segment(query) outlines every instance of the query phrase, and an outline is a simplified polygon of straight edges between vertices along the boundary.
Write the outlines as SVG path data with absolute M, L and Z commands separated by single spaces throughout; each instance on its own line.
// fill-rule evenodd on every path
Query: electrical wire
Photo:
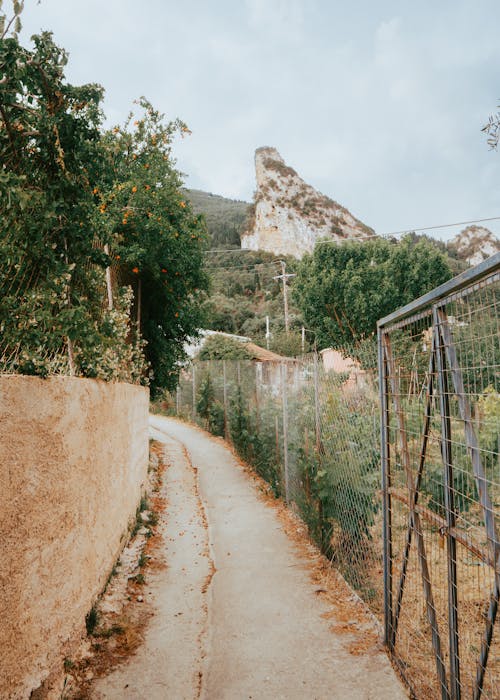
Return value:
M 339 242 L 343 242 L 352 240 L 359 241 L 363 241 L 374 238 L 394 237 L 414 233 L 468 225 L 480 223 L 484 223 L 494 221 L 500 221 L 500 215 L 494 217 L 490 217 L 444 224 L 421 227 L 412 227 L 396 231 L 389 232 L 385 232 L 378 234 L 376 233 L 361 237 L 353 236 L 342 238 L 341 241 L 330 239 L 322 240 L 321 244 L 335 244 Z M 230 253 L 253 252 L 260 252 L 249 249 L 238 248 L 234 249 L 216 249 L 204 251 L 204 254 Z

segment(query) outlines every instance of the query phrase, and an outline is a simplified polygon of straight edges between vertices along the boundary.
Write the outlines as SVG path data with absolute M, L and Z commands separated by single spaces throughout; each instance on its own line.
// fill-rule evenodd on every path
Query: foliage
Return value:
M 462 469 L 455 468 L 453 478 L 453 486 L 454 502 L 455 508 L 458 513 L 467 512 L 472 504 L 477 500 L 477 491 L 473 475 Z M 428 505 L 429 509 L 437 513 L 445 519 L 446 515 L 444 479 L 442 470 L 437 470 L 433 472 L 431 471 L 426 474 L 422 484 L 422 490 L 426 492 L 430 497 Z
M 243 343 L 232 338 L 221 335 L 212 335 L 207 337 L 197 357 L 198 360 L 244 360 L 253 359 L 251 354 Z
M 225 432 L 225 427 L 226 421 L 225 417 L 224 406 L 219 401 L 215 400 L 210 407 L 208 418 L 208 428 L 212 434 L 223 437 Z
M 271 336 L 270 345 L 270 350 L 286 357 L 296 357 L 302 354 L 302 339 L 301 332 L 292 330 L 288 334 L 283 330 L 275 333 Z M 309 343 L 305 342 L 304 352 L 308 352 L 310 349 Z
M 113 252 L 123 281 L 134 288 L 136 303 L 137 328 L 146 342 L 146 356 L 152 367 L 152 389 L 173 388 L 177 380 L 178 362 L 183 356 L 183 342 L 195 335 L 203 320 L 202 305 L 208 281 L 202 268 L 205 231 L 201 218 L 194 215 L 182 191 L 180 173 L 175 169 L 171 151 L 174 135 L 188 133 L 186 125 L 178 120 L 165 123 L 164 116 L 154 109 L 143 97 L 139 102 L 140 113 L 135 119 L 132 113 L 123 128 L 116 127 L 105 134 L 108 167 L 101 188 L 96 194 L 102 218 L 100 223 L 110 231 L 114 243 Z
M 488 123 L 481 129 L 488 137 L 487 142 L 491 149 L 497 149 L 500 138 L 500 111 L 488 117 Z M 500 104 L 498 108 L 500 109 Z
M 238 385 L 235 396 L 231 402 L 231 408 L 229 418 L 229 426 L 231 439 L 237 451 L 246 461 L 254 466 L 257 472 L 261 476 L 269 483 L 278 498 L 281 494 L 281 477 L 279 461 L 279 455 L 276 455 L 275 443 L 273 431 L 273 418 L 272 411 L 268 416 L 265 412 L 257 430 L 255 414 L 251 411 L 248 399 L 243 392 L 242 387 Z
M 203 214 L 207 227 L 211 248 L 228 247 L 240 248 L 240 236 L 244 228 L 249 206 L 246 202 L 226 198 L 198 190 L 186 190 L 186 195 L 191 203 L 193 210 L 196 214 Z
M 3 40 L 6 36 L 10 35 L 13 39 L 17 40 L 20 32 L 22 28 L 21 15 L 24 9 L 24 0 L 12 0 L 12 14 L 9 18 L 5 13 L 0 12 L 0 40 Z M 4 1 L 0 2 L 0 11 Z
M 248 336 L 261 345 L 265 345 L 266 316 L 269 316 L 272 336 L 280 335 L 284 328 L 284 316 L 282 283 L 278 279 L 274 279 L 280 271 L 274 255 L 263 251 L 242 251 L 229 254 L 217 253 L 208 255 L 211 281 L 211 294 L 205 305 L 208 328 L 229 333 Z M 291 328 L 297 330 L 302 326 L 302 318 L 296 305 L 289 297 L 289 315 Z M 293 272 L 299 263 L 296 259 L 286 257 L 287 271 Z
M 243 392 L 241 386 L 237 386 L 236 395 L 231 400 L 229 420 L 231 438 L 238 452 L 245 460 L 249 461 L 251 454 L 251 447 L 253 435 L 251 428 L 250 414 L 248 410 Z
M 143 347 L 150 365 L 153 389 L 173 386 L 184 340 L 200 326 L 207 279 L 201 268 L 205 225 L 194 215 L 181 190 L 182 183 L 171 154 L 173 136 L 189 131 L 181 121 L 168 122 L 144 100 L 140 101 L 141 118 L 103 134 L 101 106 L 103 91 L 98 85 L 72 86 L 65 79 L 66 52 L 55 45 L 50 32 L 33 37 L 34 49 L 23 48 L 18 41 L 19 21 L 10 24 L 0 13 L 4 36 L 0 45 L 0 65 L 3 78 L 0 85 L 0 154 L 3 166 L 0 175 L 0 328 L 2 335 L 1 358 L 7 370 L 44 376 L 59 371 L 100 378 L 148 382 Z M 113 304 L 109 306 L 105 270 L 112 262 Z M 22 3 L 14 2 L 15 14 L 19 19 Z M 15 32 L 6 37 L 9 25 Z
M 500 394 L 490 385 L 485 390 L 479 399 L 478 404 L 478 411 L 480 418 L 480 427 L 479 434 L 480 446 L 482 450 L 482 457 L 486 467 L 492 471 L 498 467 L 500 440 Z
M 208 425 L 209 414 L 210 416 L 210 410 L 215 398 L 215 394 L 211 378 L 210 373 L 207 373 L 202 381 L 199 389 L 196 407 L 197 412 L 205 421 Z
M 474 397 L 480 396 L 489 386 L 498 389 L 500 385 L 500 349 L 498 343 L 494 341 L 498 336 L 498 318 L 494 310 L 500 302 L 500 292 L 492 289 L 491 307 L 484 312 L 484 297 L 478 294 L 473 300 L 477 305 L 469 316 L 455 324 L 449 323 L 453 339 L 457 352 L 466 393 Z
M 0 45 L 0 66 L 4 75 L 0 95 L 0 117 L 4 127 L 0 132 L 0 155 L 3 167 L 0 176 L 0 316 L 2 320 L 3 354 L 16 356 L 11 366 L 14 371 L 45 375 L 65 362 L 56 354 L 68 346 L 68 361 L 75 372 L 85 374 L 85 352 L 90 346 L 109 355 L 109 336 L 113 334 L 113 322 L 101 315 L 102 301 L 105 291 L 103 269 L 109 260 L 102 247 L 96 243 L 102 233 L 98 225 L 92 191 L 99 177 L 98 166 L 103 154 L 100 133 L 102 89 L 94 85 L 75 87 L 64 82 L 64 71 L 68 56 L 53 43 L 50 33 L 34 36 L 34 50 L 23 49 L 15 36 L 3 39 Z
M 374 399 L 365 394 L 360 397 L 344 397 L 336 385 L 337 379 L 329 383 L 329 393 L 321 403 L 321 421 L 326 424 L 334 419 L 335 429 L 324 433 L 319 451 L 303 446 L 299 447 L 299 464 L 307 487 L 306 492 L 307 498 L 301 500 L 301 508 L 314 536 L 327 556 L 336 559 L 347 579 L 359 589 L 361 582 L 359 568 L 366 556 L 371 536 L 370 532 L 379 504 L 375 496 L 378 487 L 380 460 L 376 431 L 377 406 Z M 304 428 L 310 424 L 311 418 L 303 414 Z M 314 445 L 314 434 L 310 432 L 307 444 Z M 310 405 L 312 400 L 302 402 Z
M 375 334 L 377 320 L 450 278 L 451 272 L 445 255 L 430 243 L 421 240 L 416 244 L 407 236 L 399 243 L 394 243 L 384 239 L 378 239 L 362 242 L 348 242 L 338 245 L 317 244 L 313 254 L 304 257 L 299 267 L 294 289 L 294 296 L 304 316 L 307 326 L 316 332 L 319 347 L 352 345 Z

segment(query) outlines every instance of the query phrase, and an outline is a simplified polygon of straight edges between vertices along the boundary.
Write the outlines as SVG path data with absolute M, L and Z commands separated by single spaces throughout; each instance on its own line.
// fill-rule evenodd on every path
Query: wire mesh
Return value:
M 500 357 L 498 315 L 500 291 L 498 264 L 479 280 L 417 309 L 413 317 L 381 328 L 382 390 L 384 495 L 386 526 L 386 641 L 418 698 L 499 698 L 500 656 L 496 616 L 500 580 L 498 526 L 500 495 L 499 441 L 500 437 Z
M 224 361 L 198 362 L 184 369 L 172 405 L 173 411 L 230 440 L 240 454 L 304 519 L 314 540 L 376 614 L 385 621 L 386 642 L 402 674 L 416 698 L 499 698 L 500 681 L 500 647 L 497 618 L 500 548 L 497 534 L 500 499 L 500 419 L 499 276 L 497 263 L 482 278 L 415 308 L 412 316 L 381 327 L 379 376 L 374 344 L 367 342 L 351 351 L 352 360 L 340 372 L 329 369 L 325 358 L 314 356 L 284 362 Z
M 356 362 L 348 373 L 326 370 L 320 357 L 311 356 L 284 362 L 222 361 L 197 362 L 182 370 L 177 391 L 171 398 L 172 411 L 233 442 L 238 452 L 271 486 L 276 496 L 281 496 L 299 513 L 308 526 L 312 537 L 326 554 L 334 561 L 346 578 L 377 612 L 382 613 L 382 566 L 379 434 L 379 419 L 376 370 L 363 370 Z

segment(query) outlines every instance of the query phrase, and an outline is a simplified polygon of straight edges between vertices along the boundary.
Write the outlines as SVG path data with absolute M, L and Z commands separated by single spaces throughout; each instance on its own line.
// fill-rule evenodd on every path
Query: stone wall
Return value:
M 26 698 L 53 672 L 84 629 L 86 615 L 105 584 L 116 558 L 124 543 L 147 477 L 148 453 L 148 391 L 142 387 L 67 377 L 40 378 L 0 375 L 0 446 L 2 455 L 0 477 L 0 692 L 2 698 Z

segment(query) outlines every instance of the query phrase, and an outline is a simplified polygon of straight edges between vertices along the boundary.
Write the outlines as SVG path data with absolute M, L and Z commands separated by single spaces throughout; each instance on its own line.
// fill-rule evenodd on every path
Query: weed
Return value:
M 143 585 L 146 583 L 146 579 L 142 573 L 139 573 L 129 578 L 129 581 L 132 581 L 139 585 Z
M 71 659 L 67 658 L 65 658 L 64 661 L 64 668 L 65 672 L 69 672 L 70 670 L 74 668 L 75 664 Z
M 143 552 L 142 551 L 140 557 L 138 561 L 138 566 L 141 568 L 143 568 L 147 563 L 149 559 L 149 557 Z
M 86 630 L 88 635 L 92 635 L 98 623 L 99 615 L 96 605 L 94 604 L 90 610 L 87 614 L 85 618 Z
M 114 635 L 119 635 L 124 633 L 125 629 L 120 625 L 116 624 L 102 631 L 95 635 L 96 637 L 103 638 L 107 639 Z
M 157 525 L 159 521 L 159 517 L 157 512 L 155 511 L 151 511 L 150 513 L 149 520 L 149 524 L 153 526 L 155 526 Z
M 119 566 L 119 562 L 116 562 L 111 571 L 108 577 L 106 582 L 105 589 L 106 589 L 114 576 L 116 576 L 117 572 L 117 567 Z
M 141 498 L 139 507 L 139 511 L 141 512 L 149 509 L 149 505 L 147 497 L 144 494 Z
M 138 507 L 136 511 L 135 520 L 132 526 L 131 533 L 131 537 L 135 537 L 140 529 L 143 525 L 143 524 L 140 507 Z M 141 501 L 142 503 L 142 498 Z

